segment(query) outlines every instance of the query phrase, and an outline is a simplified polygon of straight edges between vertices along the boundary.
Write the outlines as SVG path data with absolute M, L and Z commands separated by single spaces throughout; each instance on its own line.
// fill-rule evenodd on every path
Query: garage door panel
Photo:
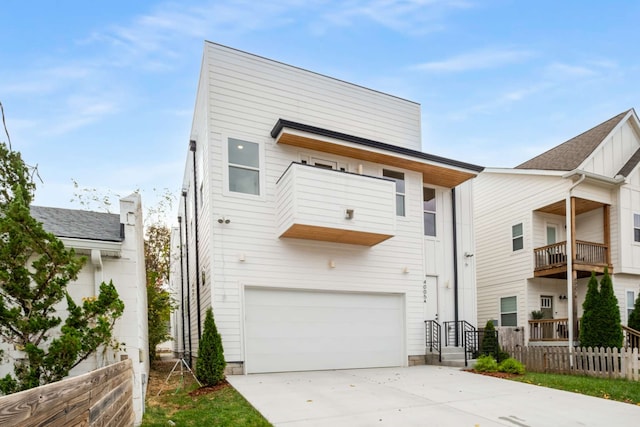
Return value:
M 308 370 L 392 366 L 402 365 L 403 355 L 403 300 L 401 295 L 383 294 L 367 294 L 252 288 L 246 288 L 245 293 L 245 321 L 247 368 L 248 372 L 272 372 L 294 370 Z

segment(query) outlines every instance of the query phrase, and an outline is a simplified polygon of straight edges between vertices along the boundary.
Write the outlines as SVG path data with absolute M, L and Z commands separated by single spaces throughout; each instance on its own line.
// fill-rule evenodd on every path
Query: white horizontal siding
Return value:
M 257 133 L 267 135 L 279 117 L 330 129 L 416 150 L 420 150 L 420 107 L 414 103 L 317 74 L 217 45 L 208 42 L 205 46 L 205 57 L 209 65 L 209 88 L 212 110 L 211 116 L 224 130 L 226 122 L 244 127 L 254 126 Z
M 395 234 L 395 184 L 391 181 L 321 169 L 303 165 L 291 164 L 278 186 L 279 235 L 295 224 L 310 225 L 338 229 L 391 235 Z M 352 209 L 354 213 L 353 219 L 345 219 L 345 209 Z
M 620 221 L 617 228 L 619 231 L 619 258 L 620 266 L 619 273 L 640 274 L 640 243 L 634 241 L 634 214 L 640 214 L 640 186 L 637 186 L 628 184 L 622 187 L 619 194 L 619 214 L 615 216 Z M 638 171 L 636 170 L 632 176 L 638 176 Z
M 414 103 L 207 42 L 191 138 L 207 144 L 206 158 L 203 162 L 205 184 L 200 227 L 207 235 L 200 234 L 201 275 L 205 271 L 207 290 L 202 289 L 203 309 L 212 304 L 228 361 L 244 361 L 243 314 L 243 290 L 245 286 L 352 292 L 404 294 L 406 354 L 411 355 L 424 354 L 424 303 L 422 297 L 426 258 L 431 260 L 430 271 L 435 273 L 442 288 L 443 307 L 453 313 L 452 219 L 450 189 L 436 187 L 438 206 L 438 236 L 426 255 L 423 233 L 422 177 L 419 173 L 393 168 L 405 174 L 406 186 L 405 197 L 406 217 L 395 217 L 394 183 L 357 176 L 329 173 L 359 180 L 355 183 L 322 180 L 313 175 L 298 182 L 304 191 L 286 191 L 277 196 L 278 187 L 291 186 L 286 176 L 276 184 L 290 164 L 304 157 L 335 161 L 353 172 L 361 168 L 364 174 L 381 177 L 384 165 L 276 144 L 269 134 L 277 119 L 282 118 L 420 151 L 420 107 Z M 279 228 L 301 212 L 319 223 L 337 212 L 343 222 L 343 208 L 354 206 L 354 226 L 365 220 L 377 233 L 395 223 L 395 237 L 373 247 L 294 239 L 279 239 Z M 228 192 L 226 150 L 229 136 L 259 144 L 261 151 L 261 195 L 255 197 Z M 473 297 L 473 261 L 464 263 L 461 252 L 474 250 L 470 209 L 471 195 L 461 190 L 458 218 L 460 222 L 459 235 L 460 296 L 465 320 L 475 319 L 475 308 L 468 303 Z M 192 200 L 191 165 L 188 157 L 185 178 L 188 200 Z M 191 285 L 195 282 L 193 231 L 190 227 Z M 192 331 L 196 330 L 196 312 L 192 311 Z M 192 207 L 188 206 L 186 217 L 193 217 Z M 223 216 L 229 223 L 218 223 Z M 378 188 L 381 182 L 387 189 Z

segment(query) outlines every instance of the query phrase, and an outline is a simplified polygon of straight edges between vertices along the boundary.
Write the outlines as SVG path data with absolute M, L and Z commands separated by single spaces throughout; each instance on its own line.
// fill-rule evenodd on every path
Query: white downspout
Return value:
M 572 190 L 585 180 L 586 176 L 585 174 L 581 174 L 580 178 L 569 188 L 566 199 L 566 213 L 565 217 L 566 227 L 566 242 L 567 274 L 568 328 L 568 341 L 570 361 L 570 367 L 573 368 L 573 347 L 574 337 L 573 324 L 574 326 L 573 311 L 574 298 L 573 291 L 573 264 L 572 244 L 573 240 L 571 218 L 571 200 Z
M 91 262 L 94 267 L 94 296 L 98 296 L 100 292 L 100 286 L 103 281 L 103 266 L 101 254 L 101 251 L 97 249 L 91 249 Z

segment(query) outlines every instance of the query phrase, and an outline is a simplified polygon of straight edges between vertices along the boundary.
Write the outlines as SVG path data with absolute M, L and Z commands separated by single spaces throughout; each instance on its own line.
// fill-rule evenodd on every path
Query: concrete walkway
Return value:
M 430 426 L 461 426 L 478 427 L 501 426 L 537 427 L 582 426 L 638 426 L 640 418 L 640 406 L 617 402 L 464 372 L 456 368 L 432 366 L 417 366 L 406 368 L 389 368 L 262 374 L 242 376 L 228 376 L 227 380 L 258 410 L 275 426 Z

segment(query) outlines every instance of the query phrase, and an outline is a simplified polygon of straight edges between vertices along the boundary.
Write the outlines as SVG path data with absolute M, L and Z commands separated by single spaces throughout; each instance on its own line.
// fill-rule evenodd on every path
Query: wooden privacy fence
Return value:
M 6 396 L 0 397 L 0 426 L 6 427 L 15 426 L 25 427 L 38 426 L 65 426 L 110 427 L 133 426 L 135 417 L 132 398 L 133 388 L 133 371 L 130 359 L 75 377 Z
M 506 348 L 504 350 L 517 360 L 524 364 L 527 370 L 533 372 L 573 374 L 612 378 L 623 378 L 640 381 L 640 359 L 638 348 L 626 348 L 621 349 L 613 348 L 581 348 L 577 347 L 573 349 L 573 368 L 570 363 L 571 358 L 568 347 L 535 346 Z

